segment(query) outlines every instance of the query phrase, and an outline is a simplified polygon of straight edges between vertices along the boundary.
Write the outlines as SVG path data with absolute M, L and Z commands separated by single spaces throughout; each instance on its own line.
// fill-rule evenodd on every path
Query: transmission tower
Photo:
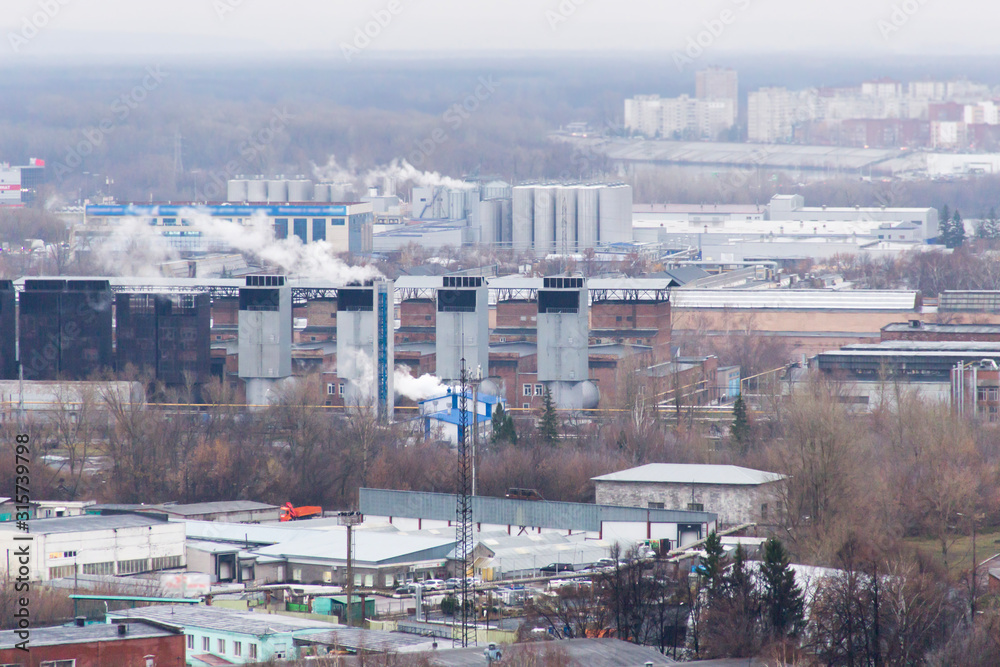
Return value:
M 464 357 L 461 361 L 459 409 L 460 413 L 458 451 L 458 480 L 456 522 L 456 559 L 460 568 L 459 576 L 460 580 L 458 617 L 461 624 L 460 631 L 454 634 L 453 644 L 463 647 L 467 647 L 476 643 L 475 619 L 469 579 L 473 548 L 473 521 L 471 488 L 472 476 L 472 461 L 469 431 L 468 395 L 469 379 Z

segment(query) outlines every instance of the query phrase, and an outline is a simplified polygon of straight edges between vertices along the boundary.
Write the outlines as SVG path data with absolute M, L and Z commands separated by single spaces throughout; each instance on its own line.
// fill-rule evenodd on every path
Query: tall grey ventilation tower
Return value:
M 291 375 L 292 321 L 291 289 L 286 283 L 285 276 L 267 275 L 252 275 L 246 277 L 246 284 L 239 291 L 238 340 L 239 361 L 238 370 L 239 377 L 245 381 L 247 402 L 250 406 L 263 406 L 269 404 L 274 398 L 270 391 L 278 381 Z
M 558 407 L 568 409 L 587 409 L 596 407 L 599 400 L 599 395 L 596 385 L 589 380 L 589 315 L 588 292 L 585 280 L 580 277 L 546 277 L 543 281 L 543 288 L 538 291 L 537 341 L 537 379 L 549 388 Z
M 487 286 L 484 278 L 476 276 L 444 276 L 442 288 L 437 291 L 436 341 L 436 375 L 446 382 L 455 382 L 460 379 L 463 359 L 466 363 L 466 368 L 471 376 L 476 376 L 477 370 L 481 370 L 481 377 L 488 377 L 489 353 L 489 311 Z
M 390 281 L 377 281 L 359 285 L 349 285 L 338 290 L 337 323 L 337 376 L 346 382 L 345 401 L 350 405 L 372 405 L 383 424 L 392 421 L 394 408 L 394 283 Z

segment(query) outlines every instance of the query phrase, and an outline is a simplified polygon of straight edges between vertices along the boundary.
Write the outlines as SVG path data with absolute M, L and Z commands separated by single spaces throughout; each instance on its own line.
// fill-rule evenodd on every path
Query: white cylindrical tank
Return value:
M 328 184 L 323 184 L 319 183 L 314 185 L 313 192 L 313 201 L 318 202 L 331 202 L 331 186 Z
M 482 199 L 502 199 L 511 197 L 511 185 L 505 182 L 497 180 L 489 182 L 482 186 Z
M 267 201 L 267 181 L 261 180 L 250 180 L 248 183 L 248 190 L 247 201 L 252 202 L 263 202 Z
M 465 193 L 461 190 L 450 190 L 448 193 L 448 218 L 451 220 L 459 220 L 465 218 Z
M 349 201 L 353 196 L 353 188 L 348 184 L 344 183 L 330 184 L 330 202 L 342 202 Z
M 288 202 L 288 192 L 287 181 L 283 179 L 276 179 L 267 181 L 267 201 L 272 202 Z
M 248 200 L 248 181 L 244 179 L 236 179 L 234 180 L 229 180 L 227 190 L 227 202 L 244 202 Z
M 313 201 L 314 189 L 313 181 L 301 179 L 288 181 L 288 201 L 293 202 L 306 202 Z
M 556 222 L 555 205 L 557 186 L 538 186 L 535 192 L 534 207 L 534 248 L 537 253 L 552 253 L 555 249 L 555 232 Z
M 556 227 L 556 252 L 568 254 L 577 251 L 577 211 L 578 207 L 577 196 L 580 186 L 573 185 L 560 187 L 556 193 L 555 211 Z
M 512 202 L 511 198 L 507 197 L 498 200 L 501 206 L 500 230 L 499 243 L 504 247 L 511 248 L 512 240 Z
M 579 250 L 591 249 L 595 247 L 598 235 L 599 213 L 599 186 L 587 185 L 580 187 L 577 193 L 577 245 Z
M 535 186 L 525 186 L 513 187 L 512 194 L 512 222 L 511 239 L 512 247 L 516 250 L 524 250 L 532 248 L 534 235 L 534 204 Z
M 632 197 L 631 186 L 617 183 L 604 186 L 600 189 L 599 202 L 599 239 L 600 244 L 632 242 L 632 211 Z
M 478 215 L 481 232 L 480 237 L 481 242 L 493 245 L 501 242 L 501 220 L 502 208 L 500 200 L 489 200 L 480 202 L 478 207 L 479 211 Z

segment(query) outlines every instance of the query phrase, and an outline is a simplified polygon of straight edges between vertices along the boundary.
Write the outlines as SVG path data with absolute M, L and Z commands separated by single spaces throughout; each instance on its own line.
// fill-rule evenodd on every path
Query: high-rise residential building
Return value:
M 711 67 L 706 69 L 697 71 L 695 75 L 696 81 L 696 88 L 695 97 L 700 100 L 732 100 L 734 115 L 738 114 L 739 107 L 738 76 L 736 69 Z
M 648 137 L 658 136 L 665 139 L 717 139 L 720 133 L 727 131 L 736 124 L 736 109 L 734 101 L 729 99 L 694 99 L 685 95 L 675 98 L 661 98 L 655 95 L 645 95 L 625 100 L 625 128 Z

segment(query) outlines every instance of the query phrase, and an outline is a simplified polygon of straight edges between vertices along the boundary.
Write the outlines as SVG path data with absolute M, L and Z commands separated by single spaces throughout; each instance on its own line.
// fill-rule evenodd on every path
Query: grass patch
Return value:
M 950 536 L 947 561 L 948 571 L 953 575 L 961 575 L 969 572 L 972 566 L 972 535 L 966 535 Z M 986 532 L 976 532 L 976 560 L 981 563 L 988 558 L 1000 553 L 1000 530 L 991 529 Z M 935 561 L 939 564 L 944 564 L 940 542 L 933 538 L 918 537 L 914 538 L 906 538 L 904 542 Z

